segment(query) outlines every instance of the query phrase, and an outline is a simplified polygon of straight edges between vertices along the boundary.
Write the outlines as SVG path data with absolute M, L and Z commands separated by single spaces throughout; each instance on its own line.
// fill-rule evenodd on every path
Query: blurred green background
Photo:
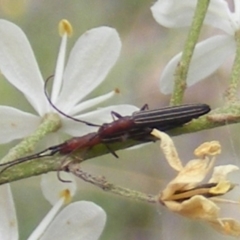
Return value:
M 169 105 L 169 97 L 159 93 L 158 80 L 161 72 L 169 59 L 181 50 L 187 33 L 187 29 L 167 29 L 160 26 L 154 21 L 150 11 L 153 1 L 133 0 L 124 0 L 120 1 L 108 0 L 53 0 L 49 1 L 41 0 L 24 1 L 0 0 L 0 16 L 17 24 L 26 34 L 32 46 L 44 78 L 53 74 L 60 41 L 58 33 L 58 22 L 63 18 L 67 19 L 73 24 L 74 34 L 69 42 L 69 50 L 79 36 L 89 29 L 104 25 L 113 27 L 117 30 L 122 41 L 122 47 L 121 56 L 103 84 L 89 97 L 105 93 L 117 87 L 122 91 L 111 103 L 128 103 L 140 107 L 147 102 L 151 108 Z M 125 199 L 103 191 L 78 179 L 78 193 L 74 200 L 87 200 L 95 202 L 105 210 L 108 216 L 106 227 L 100 239 L 105 240 L 120 240 L 125 239 L 138 240 L 204 239 L 230 239 L 217 233 L 205 224 L 189 220 L 170 212 L 162 206 L 152 205 Z M 159 149 L 158 143 L 154 143 L 135 150 L 118 152 L 120 159 L 115 159 L 111 154 L 87 161 L 82 165 L 83 169 L 99 176 L 104 176 L 111 182 L 133 189 L 153 194 L 160 192 L 171 178 L 175 176 L 175 172 L 168 166 Z M 42 195 L 39 184 L 40 177 L 36 177 L 12 183 L 12 188 L 18 216 L 20 232 L 20 239 L 26 239 L 51 207 Z M 174 139 L 180 155 L 185 163 L 193 157 L 192 151 L 204 141 L 219 140 L 223 148 L 223 153 L 219 158 L 218 163 L 239 163 L 239 139 L 238 135 L 239 127 L 237 125 L 223 127 L 198 133 L 180 136 Z M 220 106 L 223 102 L 223 94 L 226 87 L 231 61 L 226 61 L 224 68 L 210 77 L 187 90 L 184 103 L 206 102 L 213 108 Z M 0 81 L 0 104 L 11 106 L 30 112 L 34 112 L 24 97 L 1 76 Z M 16 142 L 0 146 L 2 157 Z M 204 29 L 202 38 L 211 33 L 209 29 Z M 239 189 L 235 195 L 239 197 Z

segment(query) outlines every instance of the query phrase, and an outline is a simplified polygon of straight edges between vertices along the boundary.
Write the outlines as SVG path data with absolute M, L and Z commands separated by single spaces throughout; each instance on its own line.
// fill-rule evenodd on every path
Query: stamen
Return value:
M 64 199 L 65 204 L 69 203 L 71 200 L 71 195 L 69 190 L 67 189 L 64 190 L 60 192 L 60 197 L 63 197 Z
M 69 37 L 72 35 L 73 31 L 73 30 L 72 26 L 68 20 L 64 19 L 60 21 L 59 24 L 59 32 L 60 36 L 62 36 L 66 34 L 67 34 L 68 38 Z

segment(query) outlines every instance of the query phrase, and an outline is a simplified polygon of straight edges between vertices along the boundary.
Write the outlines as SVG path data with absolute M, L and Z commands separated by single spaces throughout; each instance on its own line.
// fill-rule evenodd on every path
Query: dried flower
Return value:
M 221 145 L 216 141 L 208 142 L 204 143 L 197 148 L 194 153 L 199 158 L 190 161 L 183 167 L 173 142 L 171 138 L 166 134 L 155 129 L 152 132 L 153 135 L 161 140 L 160 146 L 170 166 L 178 172 L 177 176 L 171 181 L 168 184 L 159 196 L 159 202 L 166 206 L 170 210 L 189 218 L 201 220 L 208 222 L 214 228 L 224 234 L 235 236 L 240 236 L 240 222 L 234 219 L 228 218 L 219 218 L 220 209 L 216 203 L 220 201 L 227 203 L 239 203 L 234 201 L 217 198 L 215 197 L 223 195 L 231 190 L 235 187 L 235 184 L 231 183 L 226 177 L 228 173 L 240 169 L 236 166 L 231 164 L 214 167 L 212 176 L 207 183 L 202 183 L 206 176 L 213 167 L 217 155 L 221 153 Z

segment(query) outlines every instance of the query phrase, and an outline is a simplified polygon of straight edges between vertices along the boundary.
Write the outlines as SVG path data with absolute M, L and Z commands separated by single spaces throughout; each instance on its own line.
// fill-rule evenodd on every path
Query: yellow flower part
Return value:
M 169 164 L 173 169 L 178 171 L 177 176 L 167 184 L 166 188 L 159 194 L 159 202 L 172 211 L 187 217 L 194 219 L 205 221 L 210 224 L 213 228 L 222 233 L 233 236 L 240 236 L 240 222 L 234 219 L 228 218 L 219 218 L 220 210 L 221 210 L 216 203 L 220 201 L 227 203 L 240 203 L 238 202 L 217 198 L 215 197 L 223 195 L 233 189 L 236 185 L 227 180 L 227 174 L 240 169 L 236 166 L 231 164 L 221 166 L 213 167 L 215 162 L 216 156 L 221 153 L 221 147 L 218 141 L 206 142 L 199 146 L 194 152 L 198 159 L 191 160 L 183 167 L 173 142 L 168 135 L 155 129 L 152 132 L 153 135 L 161 140 L 160 146 Z M 213 168 L 213 174 L 209 181 L 202 183 L 206 176 Z
M 61 197 L 64 198 L 64 203 L 66 204 L 71 202 L 72 198 L 71 194 L 69 190 L 70 189 L 66 189 L 60 192 L 60 199 Z
M 64 36 L 62 35 L 67 34 L 67 36 L 71 36 L 73 32 L 73 30 L 72 26 L 68 20 L 64 19 L 60 21 L 59 24 L 58 29 L 59 27 L 59 32 L 60 36 Z
M 168 162 L 172 168 L 178 171 L 182 170 L 183 168 L 181 161 L 178 156 L 178 154 L 176 150 L 173 142 L 171 138 L 165 133 L 155 129 L 152 131 L 152 135 L 153 135 L 161 140 L 160 145 L 160 146 L 163 150 L 165 154 L 165 156 Z

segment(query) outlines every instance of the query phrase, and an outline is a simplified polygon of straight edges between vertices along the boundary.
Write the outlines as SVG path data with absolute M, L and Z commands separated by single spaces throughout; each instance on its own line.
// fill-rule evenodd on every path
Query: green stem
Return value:
M 170 102 L 171 105 L 178 105 L 182 102 L 185 90 L 187 86 L 186 82 L 190 64 L 196 43 L 197 43 L 202 26 L 208 7 L 209 3 L 210 0 L 198 0 L 193 20 L 184 48 L 181 59 L 175 71 L 174 89 Z
M 50 114 L 46 114 L 42 121 L 42 122 L 38 127 L 35 132 L 26 138 L 8 152 L 8 154 L 4 157 L 2 159 L 0 163 L 6 163 L 30 153 L 32 153 L 35 148 L 37 143 L 45 136 L 49 133 L 51 133 L 57 131 L 61 126 L 61 122 L 59 116 L 56 114 L 52 113 Z
M 109 182 L 103 177 L 97 177 L 90 174 L 80 169 L 80 164 L 76 163 L 70 163 L 68 167 L 69 172 L 73 173 L 76 176 L 82 179 L 87 182 L 99 187 L 105 191 L 108 191 L 117 195 L 131 199 L 136 200 L 142 201 L 150 203 L 156 203 L 157 201 L 157 197 L 153 195 L 141 192 L 126 188 L 113 184 Z
M 65 155 L 57 154 L 53 156 L 36 159 L 15 166 L 8 169 L 2 173 L 0 171 L 0 184 L 2 184 L 33 176 L 52 171 L 57 171 L 62 168 L 63 160 L 65 163 L 68 157 L 69 161 L 78 159 L 79 162 L 83 161 L 106 154 L 109 154 L 109 151 L 104 144 L 99 144 L 90 149 L 79 149 L 78 151 L 74 151 L 71 155 Z M 180 127 L 169 132 L 168 131 L 169 135 L 173 136 L 200 131 L 205 129 L 209 129 L 214 128 L 228 124 L 240 123 L 240 102 L 236 102 L 231 105 L 227 105 L 218 109 L 213 110 L 207 115 L 201 117 L 182 127 Z M 109 145 L 112 151 L 116 151 L 122 149 L 142 143 L 141 141 L 136 141 L 128 139 L 121 142 L 117 142 Z
M 225 99 L 227 103 L 231 103 L 237 101 L 238 99 L 237 94 L 238 96 L 237 91 L 239 86 L 240 78 L 240 31 L 237 31 L 235 34 L 236 48 L 236 52 L 235 59 L 233 65 L 230 79 L 230 83 L 228 88 L 226 92 Z

